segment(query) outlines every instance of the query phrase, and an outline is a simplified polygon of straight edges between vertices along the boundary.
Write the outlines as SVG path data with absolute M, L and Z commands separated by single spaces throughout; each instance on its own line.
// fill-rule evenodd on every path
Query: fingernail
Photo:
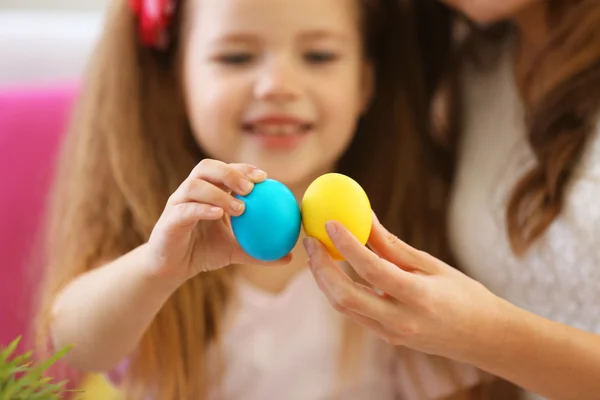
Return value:
M 325 225 L 326 230 L 329 236 L 332 237 L 338 234 L 338 229 L 336 225 L 333 221 L 327 221 Z
M 241 190 L 243 193 L 247 193 L 251 191 L 253 187 L 253 183 L 246 179 L 240 179 L 239 184 L 239 186 Z
M 372 212 L 373 220 L 377 223 L 379 223 L 379 220 L 375 212 L 373 210 Z
M 266 172 L 259 169 L 254 169 L 250 174 L 251 179 L 256 180 L 261 180 L 265 178 L 266 176 Z
M 232 203 L 232 207 L 235 213 L 236 212 L 241 212 L 243 209 L 245 204 L 241 201 L 235 200 Z
M 309 256 L 310 256 L 315 253 L 316 247 L 314 240 L 315 239 L 309 238 L 308 237 L 303 239 L 303 243 L 306 251 Z

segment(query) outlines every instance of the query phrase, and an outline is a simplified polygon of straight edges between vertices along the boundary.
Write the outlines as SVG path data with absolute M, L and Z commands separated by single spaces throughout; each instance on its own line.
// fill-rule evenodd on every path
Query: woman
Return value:
M 340 224 L 329 223 L 330 236 L 340 251 L 364 280 L 386 294 L 352 283 L 331 260 L 320 244 L 311 239 L 305 242 L 315 279 L 336 309 L 376 331 L 389 342 L 470 363 L 527 389 L 526 398 L 581 399 L 599 398 L 600 386 L 600 131 L 600 3 L 596 0 L 442 0 L 445 4 L 466 17 L 466 30 L 455 30 L 453 46 L 441 41 L 449 32 L 433 32 L 429 29 L 451 26 L 444 17 L 434 20 L 432 12 L 438 5 L 419 0 L 415 4 L 430 23 L 422 25 L 424 49 L 451 49 L 445 55 L 436 51 L 423 54 L 428 61 L 430 82 L 441 77 L 434 103 L 436 142 L 446 150 L 447 160 L 453 161 L 444 182 L 451 187 L 448 211 L 448 229 L 453 257 L 442 261 L 409 246 L 389 234 L 378 222 L 374 223 L 369 245 L 374 253 L 359 245 Z M 476 280 L 470 279 L 447 264 L 456 266 Z M 446 69 L 435 71 L 444 62 Z

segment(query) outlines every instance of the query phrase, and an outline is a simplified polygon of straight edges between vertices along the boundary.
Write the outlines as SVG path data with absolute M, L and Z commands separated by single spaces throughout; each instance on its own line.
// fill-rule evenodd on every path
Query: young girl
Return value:
M 438 87 L 451 101 L 436 103 L 449 106 L 439 139 L 457 160 L 449 210 L 449 233 L 457 265 L 488 289 L 433 258 L 395 241 L 380 242 L 385 233 L 376 223 L 371 246 L 394 265 L 381 261 L 348 238 L 336 240 L 347 260 L 373 285 L 392 294 L 384 300 L 348 283 L 322 251 L 313 254 L 315 274 L 336 307 L 398 344 L 471 363 L 522 386 L 523 399 L 598 399 L 600 391 L 600 128 L 600 3 L 596 0 L 482 0 L 478 1 L 446 0 L 441 1 L 469 18 L 467 28 L 457 32 L 460 43 L 448 43 L 450 31 L 436 32 L 441 27 L 450 27 L 448 18 L 431 23 L 432 10 L 439 7 L 438 0 L 419 0 L 419 6 L 428 8 L 421 31 L 430 44 L 445 42 L 457 65 L 445 64 L 439 54 L 428 55 L 431 75 L 441 68 L 452 83 Z M 403 273 L 398 266 L 405 267 L 418 274 Z
M 420 236 L 416 229 L 424 218 L 435 217 L 435 206 L 425 201 L 429 187 L 419 185 L 427 171 L 426 146 L 418 140 L 425 108 L 419 95 L 417 56 L 407 11 L 397 1 L 319 0 L 198 0 L 163 2 L 116 0 L 109 14 L 106 29 L 92 63 L 65 152 L 55 197 L 49 241 L 49 270 L 40 322 L 41 343 L 51 340 L 55 347 L 75 344 L 66 361 L 82 370 L 104 372 L 120 385 L 127 399 L 194 399 L 222 397 L 226 399 L 324 399 L 337 395 L 344 399 L 440 399 L 465 390 L 477 383 L 476 370 L 409 352 L 398 359 L 394 350 L 349 324 L 344 324 L 330 308 L 309 274 L 303 249 L 298 245 L 286 259 L 267 267 L 245 255 L 234 239 L 227 218 L 244 212 L 244 204 L 231 195 L 248 193 L 268 175 L 287 184 L 300 200 L 306 187 L 321 174 L 336 170 L 351 176 L 364 186 L 375 208 L 398 233 L 436 252 L 436 238 Z M 407 157 L 396 157 L 400 148 L 406 149 Z

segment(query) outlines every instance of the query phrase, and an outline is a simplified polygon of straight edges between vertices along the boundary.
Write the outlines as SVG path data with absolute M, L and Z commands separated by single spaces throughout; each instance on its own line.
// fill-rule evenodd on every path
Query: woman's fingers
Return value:
M 383 340 L 389 344 L 395 346 L 401 345 L 403 343 L 400 337 L 393 334 L 385 328 L 383 324 L 375 320 L 370 318 L 354 312 L 350 310 L 348 310 L 343 314 L 356 323 L 368 329 Z
M 390 332 L 384 328 L 384 325 L 380 322 L 372 318 L 353 311 L 349 309 L 345 308 L 340 312 L 351 320 L 356 323 L 370 330 L 383 339 L 387 341 L 392 340 L 392 336 Z M 314 272 L 311 266 L 311 271 L 313 271 L 313 276 L 317 284 L 322 292 L 327 296 L 328 290 L 327 286 L 323 282 L 318 274 L 314 273 Z M 309 263 L 310 266 L 310 260 Z
M 337 249 L 359 275 L 374 287 L 387 293 L 401 302 L 418 295 L 420 288 L 420 282 L 414 275 L 399 268 L 395 265 L 381 258 L 376 254 L 364 246 L 341 224 L 335 221 L 329 221 L 326 225 L 328 234 Z
M 419 272 L 427 274 L 438 272 L 440 264 L 437 259 L 409 245 L 387 230 L 379 221 L 373 212 L 373 223 L 370 236 L 368 242 L 370 248 L 381 257 L 387 260 L 406 271 L 413 272 Z
M 385 324 L 394 319 L 397 314 L 396 307 L 390 300 L 379 295 L 372 289 L 355 282 L 345 274 L 328 253 L 323 245 L 313 238 L 305 238 L 304 244 L 310 257 L 311 270 L 319 286 L 335 309 L 343 313 L 350 311 L 370 318 Z

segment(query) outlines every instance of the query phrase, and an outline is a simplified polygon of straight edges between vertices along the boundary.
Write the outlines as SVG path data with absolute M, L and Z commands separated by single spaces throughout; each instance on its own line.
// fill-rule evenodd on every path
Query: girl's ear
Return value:
M 375 69 L 373 63 L 370 61 L 365 61 L 363 66 L 363 70 L 361 76 L 361 91 L 362 97 L 360 113 L 363 114 L 368 110 L 370 106 L 375 93 Z

